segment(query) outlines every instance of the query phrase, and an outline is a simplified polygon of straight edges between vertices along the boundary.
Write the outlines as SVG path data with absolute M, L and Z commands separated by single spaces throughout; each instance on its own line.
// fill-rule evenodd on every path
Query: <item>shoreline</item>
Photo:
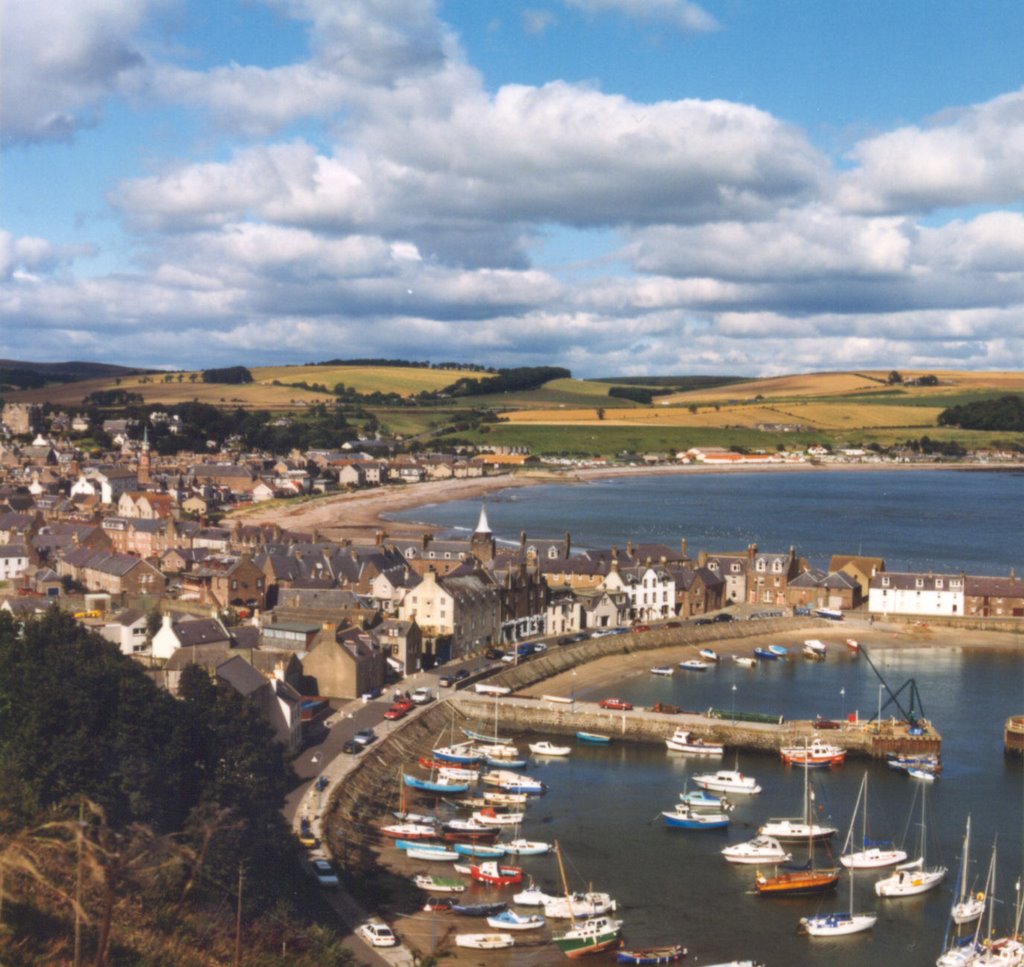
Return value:
M 1024 465 L 1019 463 L 1000 465 L 916 463 L 894 464 L 855 463 L 851 464 L 770 464 L 739 467 L 688 465 L 583 468 L 564 472 L 529 470 L 475 478 L 432 481 L 415 484 L 388 484 L 381 487 L 315 498 L 294 506 L 273 501 L 230 514 L 227 519 L 238 519 L 248 524 L 277 523 L 286 530 L 315 531 L 332 540 L 346 540 L 358 544 L 374 544 L 379 531 L 395 533 L 396 523 L 389 515 L 457 500 L 471 500 L 511 488 L 544 485 L 571 485 L 609 479 L 686 474 L 729 474 L 869 472 L 889 471 L 906 472 L 949 470 L 972 472 L 1021 472 Z M 429 522 L 400 522 L 400 534 L 428 534 L 435 528 Z

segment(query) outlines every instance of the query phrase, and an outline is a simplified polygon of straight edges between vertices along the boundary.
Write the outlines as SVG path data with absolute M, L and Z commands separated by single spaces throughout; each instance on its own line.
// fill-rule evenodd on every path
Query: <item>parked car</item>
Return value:
M 397 939 L 389 927 L 383 924 L 369 922 L 357 928 L 357 934 L 373 947 L 392 947 L 397 945 Z
M 503 658 L 503 651 L 497 648 L 487 648 L 484 656 L 489 660 L 497 660 Z
M 631 627 L 634 633 L 640 633 L 647 632 L 651 630 L 649 625 L 643 624 L 636 624 Z
M 716 623 L 730 622 L 734 620 L 733 614 L 722 612 L 715 615 L 711 620 Z
M 708 618 L 699 618 L 694 621 L 694 625 L 700 626 L 704 626 L 712 624 L 712 619 Z
M 454 677 L 451 675 L 446 675 L 439 677 L 438 682 L 439 687 L 451 687 L 454 683 Z
M 630 702 L 617 698 L 604 698 L 598 703 L 600 707 L 604 709 L 621 710 L 632 710 L 634 706 Z
M 314 858 L 309 861 L 309 869 L 311 874 L 320 886 L 325 887 L 337 887 L 339 884 L 339 879 L 336 871 L 330 862 L 321 858 Z
M 302 830 L 298 835 L 299 844 L 308 849 L 312 849 L 316 847 L 319 842 L 316 836 L 309 830 Z
M 364 745 L 354 739 L 348 739 L 342 746 L 342 752 L 349 754 L 358 754 L 363 751 Z
M 453 677 L 454 682 L 461 681 L 470 678 L 470 672 L 463 668 L 456 671 Z
M 404 718 L 412 707 L 411 703 L 408 704 L 404 703 L 396 703 L 390 706 L 383 714 L 384 718 L 390 720 L 398 720 Z
M 377 737 L 372 727 L 367 727 L 357 731 L 353 737 L 354 741 L 364 746 L 371 744 Z

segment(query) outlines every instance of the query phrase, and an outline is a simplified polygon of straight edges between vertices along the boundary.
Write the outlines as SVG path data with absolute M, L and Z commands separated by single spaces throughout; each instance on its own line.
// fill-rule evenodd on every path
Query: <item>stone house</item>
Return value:
M 262 571 L 248 554 L 237 556 L 211 554 L 207 556 L 191 571 L 182 573 L 180 577 L 182 596 L 221 608 L 232 607 L 243 607 L 264 609 L 266 605 L 266 580 Z
M 352 699 L 384 687 L 387 666 L 384 654 L 369 633 L 356 629 L 337 630 L 336 626 L 326 623 L 319 639 L 302 661 L 305 678 L 312 686 L 311 693 L 332 698 Z
M 94 551 L 88 548 L 78 548 L 67 553 L 57 562 L 56 571 L 62 576 L 69 576 L 78 581 L 91 591 L 100 591 L 115 595 L 162 595 L 166 589 L 166 578 L 158 569 L 146 561 L 132 556 L 108 551 Z
M 1024 617 L 1024 582 L 1011 571 L 1009 577 L 965 576 L 965 614 L 970 616 L 987 617 Z
M 721 609 L 723 605 L 725 582 L 721 575 L 705 566 L 700 567 L 677 565 L 668 565 L 669 570 L 674 574 L 676 593 L 676 614 L 683 619 L 698 616 Z
M 402 668 L 402 675 L 412 675 L 422 669 L 422 655 L 423 645 L 422 634 L 416 622 L 390 618 L 383 621 L 371 630 L 384 656 Z

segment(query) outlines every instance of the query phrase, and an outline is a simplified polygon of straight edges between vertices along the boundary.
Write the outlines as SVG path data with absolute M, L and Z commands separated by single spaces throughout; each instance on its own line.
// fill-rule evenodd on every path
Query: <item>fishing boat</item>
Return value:
M 502 887 L 521 883 L 523 872 L 521 867 L 501 865 L 496 861 L 487 861 L 479 864 L 470 864 L 470 874 L 474 880 L 492 886 Z
M 450 780 L 428 780 L 407 774 L 403 774 L 403 782 L 407 787 L 421 791 L 450 795 L 467 792 L 469 788 L 468 782 L 461 782 Z
M 880 868 L 897 864 L 907 860 L 907 851 L 895 847 L 890 841 L 871 840 L 868 835 L 868 820 L 867 773 L 865 772 L 858 795 L 850 825 L 840 856 L 840 864 L 849 869 Z M 854 849 L 854 830 L 859 811 L 862 818 L 860 841 Z
M 958 893 L 951 910 L 951 918 L 954 924 L 961 925 L 972 922 L 981 917 L 985 906 L 985 893 L 972 893 L 968 891 L 967 882 L 969 863 L 969 852 L 971 825 L 971 819 L 969 814 L 966 820 L 958 880 L 959 886 Z
M 845 644 L 848 649 L 853 652 L 860 652 L 860 647 L 859 642 L 855 639 L 851 637 L 845 640 Z
M 703 810 L 692 807 L 684 803 L 679 803 L 673 811 L 663 811 L 662 815 L 666 826 L 673 828 L 695 830 L 701 829 L 706 830 L 727 828 L 730 821 L 728 814 L 720 810 Z
M 622 921 L 603 916 L 590 917 L 577 922 L 562 934 L 554 935 L 551 939 L 568 958 L 573 959 L 581 956 L 606 950 L 619 943 Z
M 499 826 L 519 826 L 526 815 L 522 812 L 512 813 L 502 813 L 496 812 L 492 807 L 486 807 L 483 809 L 477 810 L 472 813 L 472 819 L 477 822 L 484 825 Z
M 545 790 L 545 786 L 543 782 L 527 776 L 514 775 L 512 779 L 506 779 L 498 783 L 498 787 L 503 791 L 518 793 L 525 793 L 529 795 L 541 795 Z
M 806 765 L 812 768 L 828 767 L 842 764 L 845 760 L 847 753 L 846 749 L 815 737 L 810 743 L 806 742 L 802 745 L 784 747 L 780 748 L 780 756 L 783 762 L 789 765 Z
M 720 657 L 714 648 L 706 647 L 699 650 L 698 654 L 701 659 L 710 663 L 717 663 L 720 661 Z
M 694 783 L 704 789 L 738 795 L 755 795 L 761 793 L 762 788 L 753 777 L 747 776 L 736 770 L 720 770 L 714 773 L 695 775 L 693 779 Z
M 690 731 L 677 728 L 672 736 L 665 740 L 667 748 L 671 751 L 675 751 L 694 755 L 713 756 L 720 756 L 724 754 L 724 745 L 706 742 L 700 738 L 695 738 Z
M 495 933 L 455 934 L 455 941 L 457 947 L 484 950 L 504 949 L 514 946 L 514 939 L 511 934 L 500 932 Z
M 843 936 L 861 932 L 873 928 L 878 919 L 875 913 L 854 913 L 854 868 L 850 868 L 849 887 L 849 911 L 830 912 L 800 918 L 799 928 L 811 937 L 830 937 Z
M 421 889 L 434 893 L 460 893 L 465 891 L 466 887 L 465 883 L 459 878 L 449 878 L 427 874 L 416 874 L 413 879 L 414 884 Z
M 550 843 L 539 841 L 534 841 L 519 838 L 499 844 L 504 847 L 505 851 L 509 854 L 521 856 L 536 855 L 542 855 L 551 851 L 552 847 Z
M 405 855 L 410 858 L 423 861 L 440 862 L 450 862 L 458 859 L 458 854 L 452 850 L 440 848 L 429 848 L 425 846 L 411 847 L 405 851 Z
M 785 646 L 777 644 L 772 644 L 768 646 L 768 651 L 775 655 L 778 658 L 786 658 L 788 655 L 788 648 Z
M 679 795 L 681 802 L 692 807 L 720 809 L 722 811 L 730 811 L 734 810 L 734 804 L 725 796 L 713 796 L 703 789 L 683 791 Z
M 398 849 L 406 852 L 411 849 L 430 850 L 447 851 L 450 847 L 446 844 L 436 844 L 425 843 L 421 841 L 399 839 L 394 842 L 394 846 Z
M 674 669 L 670 666 L 653 666 L 650 670 L 651 674 L 662 676 L 670 677 L 674 675 Z
M 919 855 L 916 860 L 898 865 L 892 875 L 876 882 L 874 888 L 878 897 L 896 898 L 921 894 L 938 886 L 946 876 L 947 868 L 943 866 L 926 867 L 926 793 L 922 787 Z
M 501 859 L 505 854 L 506 850 L 503 845 L 494 844 L 474 843 L 457 842 L 451 845 L 457 856 L 466 856 L 479 859 Z
M 521 777 L 518 773 L 506 770 L 505 767 L 484 772 L 481 776 L 481 782 L 487 785 L 502 787 L 505 783 L 513 783 L 519 781 Z
M 759 646 L 754 648 L 753 649 L 753 654 L 756 659 L 762 660 L 775 661 L 780 657 L 768 648 Z
M 906 770 L 908 776 L 916 780 L 929 783 L 934 783 L 937 777 L 937 773 L 925 769 L 914 767 Z
M 758 836 L 751 840 L 729 846 L 722 849 L 721 853 L 728 862 L 739 864 L 757 864 L 766 863 L 777 864 L 789 862 L 792 857 L 791 853 L 786 852 L 778 840 L 770 837 Z
M 803 817 L 801 823 L 793 823 L 794 827 L 801 827 L 807 843 L 808 860 L 806 866 L 800 869 L 777 871 L 770 876 L 757 871 L 755 878 L 755 888 L 760 896 L 791 896 L 823 893 L 837 886 L 841 871 L 839 867 L 816 868 L 814 845 L 816 838 L 825 838 L 835 832 L 834 828 L 817 826 L 813 821 L 813 793 L 809 781 L 809 770 L 805 764 L 804 773 Z M 783 837 L 767 831 L 768 827 L 778 824 L 792 822 L 786 819 L 767 823 L 758 831 L 762 835 L 769 835 L 781 841 Z
M 437 770 L 438 779 L 441 781 L 466 782 L 471 784 L 476 782 L 479 777 L 479 769 L 468 769 L 463 767 L 447 766 L 442 765 Z
M 530 914 L 524 915 L 509 909 L 507 909 L 498 914 L 487 918 L 488 926 L 499 929 L 524 931 L 538 929 L 546 924 L 545 918 L 537 914 Z
M 678 667 L 684 670 L 698 672 L 705 672 L 710 667 L 708 662 L 698 659 L 688 659 L 678 663 Z
M 520 754 L 518 748 L 512 743 L 489 743 L 485 744 L 477 744 L 473 746 L 474 751 L 482 756 L 485 761 L 490 760 L 505 760 L 518 758 Z
M 425 839 L 431 839 L 437 836 L 436 826 L 430 825 L 425 825 L 410 823 L 398 823 L 380 827 L 380 832 L 386 836 L 397 839 L 401 838 L 410 840 Z
M 536 756 L 564 757 L 569 755 L 572 750 L 570 746 L 564 746 L 556 745 L 546 740 L 528 744 L 531 753 Z
M 616 953 L 616 961 L 621 964 L 644 965 L 655 965 L 675 962 L 681 959 L 688 952 L 680 944 L 675 945 L 645 948 L 621 948 Z
M 610 736 L 584 731 L 576 731 L 576 740 L 582 744 L 599 745 L 608 745 L 612 741 Z
M 733 655 L 733 661 L 743 667 L 752 668 L 756 666 L 756 659 L 749 656 Z

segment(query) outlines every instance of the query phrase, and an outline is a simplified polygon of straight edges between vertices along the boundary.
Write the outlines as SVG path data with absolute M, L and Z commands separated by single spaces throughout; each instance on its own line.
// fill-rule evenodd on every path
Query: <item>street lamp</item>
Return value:
M 845 687 L 840 688 L 840 694 L 842 701 L 842 719 L 845 723 L 846 718 L 845 707 Z
M 319 816 L 321 805 L 321 796 L 322 788 L 319 775 L 318 775 L 314 783 L 317 795 L 317 813 Z M 322 753 L 318 751 L 311 756 L 311 763 L 319 774 L 319 764 L 322 759 Z
M 736 695 L 737 687 L 735 683 L 731 685 L 732 699 L 732 724 L 735 725 L 735 707 Z
M 882 706 L 881 701 L 883 689 L 885 688 L 884 682 L 879 685 L 878 700 L 877 729 L 880 730 L 881 726 L 881 714 Z

